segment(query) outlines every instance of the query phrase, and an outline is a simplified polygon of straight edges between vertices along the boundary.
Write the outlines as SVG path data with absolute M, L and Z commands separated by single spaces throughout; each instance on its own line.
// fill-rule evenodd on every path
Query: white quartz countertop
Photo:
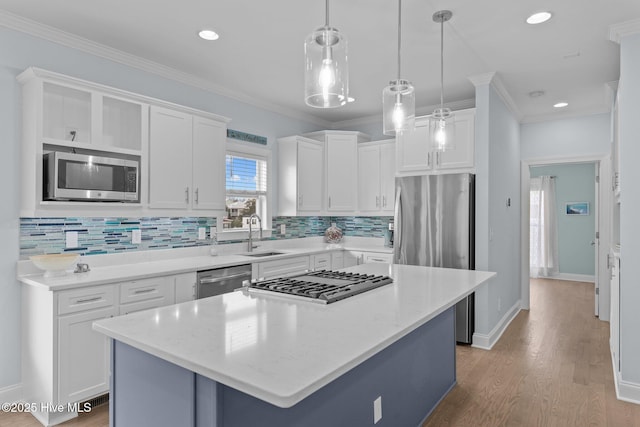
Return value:
M 87 257 L 82 261 L 91 264 L 91 271 L 82 273 L 69 273 L 65 275 L 56 277 L 45 277 L 42 272 L 27 274 L 19 274 L 18 279 L 22 283 L 52 291 L 56 291 L 117 282 L 140 279 L 157 276 L 185 273 L 237 265 L 249 264 L 314 254 L 337 250 L 366 250 L 375 252 L 392 253 L 393 249 L 360 245 L 354 245 L 347 247 L 332 245 L 318 245 L 313 247 L 282 248 L 276 247 L 265 247 L 255 251 L 257 253 L 264 251 L 277 251 L 283 254 L 264 257 L 254 257 L 243 254 L 228 254 L 212 256 L 201 251 L 195 256 L 178 256 L 170 258 L 153 259 L 154 253 L 150 251 L 138 261 L 95 266 L 93 264 L 93 257 Z M 27 263 L 31 261 L 20 261 Z M 130 256 L 135 257 L 135 253 Z
M 110 337 L 248 394 L 280 407 L 292 406 L 444 311 L 488 281 L 495 273 L 476 271 L 371 263 L 345 269 L 349 271 L 369 274 L 390 275 L 394 283 L 327 305 L 241 291 L 94 322 L 93 328 Z

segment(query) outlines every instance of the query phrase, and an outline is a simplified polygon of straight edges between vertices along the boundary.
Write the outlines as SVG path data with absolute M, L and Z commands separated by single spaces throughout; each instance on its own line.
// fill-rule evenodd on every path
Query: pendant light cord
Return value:
M 402 0 L 398 0 L 398 68 L 397 66 L 398 70 L 397 80 L 400 80 L 401 76 L 401 10 L 402 10 L 401 6 Z
M 326 0 L 326 18 L 325 23 L 326 21 L 326 27 L 329 27 L 329 0 Z
M 440 20 L 441 26 L 441 111 L 443 108 L 443 103 L 444 105 L 443 98 L 444 100 L 443 91 L 443 62 L 444 64 L 443 55 L 443 34 L 444 18 L 441 18 L 441 22 Z

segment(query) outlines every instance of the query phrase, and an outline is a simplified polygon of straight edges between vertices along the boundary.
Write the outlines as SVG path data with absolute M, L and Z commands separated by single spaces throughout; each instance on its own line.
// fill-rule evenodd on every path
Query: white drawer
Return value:
M 159 298 L 155 299 L 142 301 L 125 304 L 120 305 L 119 310 L 119 315 L 126 315 L 132 313 L 146 310 L 166 306 L 171 304 L 168 303 L 166 298 Z
M 115 285 L 107 285 L 105 286 L 96 286 L 59 292 L 58 297 L 58 313 L 60 315 L 111 306 L 115 304 Z
M 365 253 L 365 263 L 373 262 L 392 263 L 393 261 L 393 255 L 391 254 L 377 253 L 371 253 L 369 254 Z
M 316 270 L 326 270 L 331 269 L 331 256 L 330 252 L 325 254 L 319 254 L 313 255 L 313 269 Z
M 310 266 L 310 256 L 304 256 L 302 257 L 298 257 L 257 263 L 257 279 L 267 279 L 275 277 L 283 277 L 303 273 L 309 270 Z
M 120 303 L 124 304 L 134 302 L 143 301 L 160 298 L 167 298 L 173 294 L 171 277 L 154 277 L 156 278 L 143 279 L 121 283 L 120 288 Z M 168 304 L 173 303 L 170 300 Z

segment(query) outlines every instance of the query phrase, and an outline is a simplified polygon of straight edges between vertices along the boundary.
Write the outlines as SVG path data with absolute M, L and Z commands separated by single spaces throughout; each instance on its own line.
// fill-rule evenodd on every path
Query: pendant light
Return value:
M 452 148 L 455 130 L 454 123 L 454 116 L 450 109 L 444 107 L 444 91 L 443 87 L 444 63 L 443 48 L 444 30 L 443 32 L 444 23 L 450 20 L 452 16 L 452 12 L 448 10 L 442 10 L 433 14 L 433 21 L 439 23 L 441 27 L 441 65 L 440 82 L 441 86 L 440 103 L 440 107 L 435 109 L 430 118 L 430 138 L 433 150 L 442 152 Z
M 329 25 L 329 0 L 326 0 L 326 18 L 325 25 L 312 32 L 305 40 L 305 103 L 311 107 L 322 108 L 332 108 L 344 105 L 348 102 L 348 75 L 347 52 L 347 40 L 338 31 Z
M 415 92 L 411 82 L 401 79 L 401 0 L 398 0 L 398 43 L 397 66 L 398 72 L 397 79 L 390 81 L 388 86 L 383 89 L 383 133 L 386 135 L 395 135 L 414 128 L 415 114 Z

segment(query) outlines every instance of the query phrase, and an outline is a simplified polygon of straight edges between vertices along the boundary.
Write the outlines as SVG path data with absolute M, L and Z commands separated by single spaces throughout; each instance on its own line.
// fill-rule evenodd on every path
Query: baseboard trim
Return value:
M 543 279 L 551 279 L 569 281 L 573 281 L 586 282 L 595 283 L 595 275 L 588 275 L 568 273 L 560 273 L 550 277 L 537 277 Z
M 612 349 L 610 347 L 611 358 L 616 395 L 617 399 L 623 401 L 640 405 L 640 384 L 626 381 L 623 380 L 619 371 L 616 371 L 614 359 L 614 354 Z
M 472 347 L 478 348 L 486 350 L 490 350 L 500 338 L 508 326 L 514 319 L 521 309 L 521 302 L 519 299 L 505 314 L 502 318 L 489 334 L 484 334 L 474 333 L 472 339 Z
M 23 391 L 22 384 L 16 384 L 11 386 L 0 388 L 0 402 L 5 403 L 12 403 L 19 402 L 23 400 Z

